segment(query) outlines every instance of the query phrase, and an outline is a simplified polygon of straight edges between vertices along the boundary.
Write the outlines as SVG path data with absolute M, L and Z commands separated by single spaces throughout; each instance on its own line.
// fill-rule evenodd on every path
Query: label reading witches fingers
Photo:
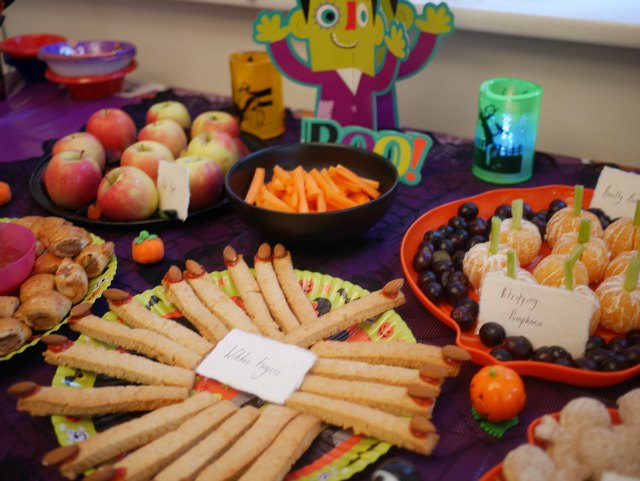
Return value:
M 477 331 L 486 322 L 495 322 L 503 326 L 507 336 L 525 336 L 532 344 L 534 349 L 544 346 L 560 345 L 577 358 L 583 354 L 589 333 L 589 321 L 595 309 L 593 301 L 568 290 L 518 281 L 489 272 L 484 279 L 480 299 L 480 306 Z
M 266 401 L 283 404 L 292 393 L 299 388 L 307 372 L 315 363 L 316 355 L 310 351 L 293 345 L 283 343 L 258 335 L 234 329 L 210 352 L 196 369 L 198 374 L 218 381 L 239 390 L 253 394 Z

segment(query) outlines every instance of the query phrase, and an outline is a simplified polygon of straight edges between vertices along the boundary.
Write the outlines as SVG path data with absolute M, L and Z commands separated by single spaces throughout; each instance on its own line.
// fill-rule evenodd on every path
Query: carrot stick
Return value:
M 324 167 L 320 172 L 321 175 L 329 186 L 331 190 L 335 192 L 339 192 L 343 194 L 345 194 L 345 192 L 336 185 L 333 181 L 333 180 L 329 174 L 328 170 Z
M 328 184 L 326 180 L 317 169 L 313 168 L 310 172 L 311 175 L 317 183 L 320 189 L 324 192 L 326 197 L 326 193 L 332 190 L 331 186 Z
M 369 202 L 371 200 L 366 194 L 361 191 L 360 192 L 356 192 L 350 195 L 348 197 L 359 205 Z
M 335 168 L 335 172 L 346 179 L 358 184 L 361 185 L 362 189 L 372 198 L 376 198 L 380 196 L 380 192 L 371 187 L 367 184 L 363 182 L 359 176 L 349 169 L 340 164 Z
M 308 200 L 315 200 L 317 196 L 320 192 L 320 189 L 315 179 L 309 172 L 305 172 L 304 175 L 306 194 Z
M 293 213 L 296 211 L 282 200 L 272 194 L 269 190 L 265 188 L 261 192 L 262 201 L 265 208 L 269 208 L 280 211 Z
M 338 192 L 331 191 L 326 194 L 327 202 L 331 201 L 332 204 L 341 206 L 341 208 L 347 208 L 357 206 L 356 202 L 355 202 L 344 195 Z
M 277 165 L 273 168 L 274 177 L 275 176 L 276 177 L 281 181 L 284 186 L 291 185 L 293 184 L 292 176 L 290 172 Z
M 324 192 L 320 189 L 316 198 L 316 208 L 317 212 L 325 212 L 327 211 L 327 207 L 326 200 Z
M 358 192 L 362 192 L 363 189 L 361 185 L 346 179 L 338 174 L 331 175 L 331 170 L 330 173 L 335 184 L 345 192 L 348 194 Z
M 293 172 L 294 182 L 298 196 L 298 202 L 297 209 L 299 213 L 308 213 L 309 209 L 306 197 L 304 182 L 304 171 L 302 166 L 298 166 Z
M 250 204 L 254 204 L 257 194 L 260 192 L 261 188 L 264 184 L 265 175 L 266 171 L 263 167 L 257 167 L 246 195 L 245 201 Z

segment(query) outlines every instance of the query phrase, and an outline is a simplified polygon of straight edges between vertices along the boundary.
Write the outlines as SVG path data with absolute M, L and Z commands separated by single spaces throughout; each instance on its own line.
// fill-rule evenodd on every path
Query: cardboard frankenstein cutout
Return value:
M 254 41 L 265 45 L 273 62 L 285 76 L 301 84 L 317 87 L 315 117 L 335 120 L 344 126 L 355 125 L 372 129 L 397 126 L 397 115 L 393 90 L 395 81 L 401 71 L 405 78 L 414 74 L 427 64 L 436 48 L 438 37 L 453 32 L 453 19 L 446 5 L 426 4 L 419 16 L 408 0 L 384 0 L 381 6 L 377 0 L 299 0 L 286 18 L 281 12 L 262 12 L 254 24 Z M 302 41 L 306 48 L 306 58 L 301 58 L 293 48 L 292 40 Z M 406 68 L 401 67 L 403 60 L 408 62 Z M 407 35 L 408 30 L 411 34 L 412 43 Z M 380 102 L 380 114 L 376 113 Z

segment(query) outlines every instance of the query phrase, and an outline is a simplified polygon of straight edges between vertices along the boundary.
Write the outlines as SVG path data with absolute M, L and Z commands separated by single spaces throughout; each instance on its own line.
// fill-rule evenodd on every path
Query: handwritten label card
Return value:
M 214 379 L 233 388 L 253 394 L 266 401 L 282 404 L 293 392 L 299 388 L 307 372 L 315 364 L 316 356 L 313 352 L 296 346 L 279 342 L 259 335 L 247 333 L 234 328 L 205 358 L 196 369 L 197 374 Z
M 624 217 L 633 218 L 635 211 L 637 201 L 640 200 L 640 175 L 605 166 L 602 171 L 599 177 L 590 206 L 602 209 L 606 214 L 612 218 Z
M 181 165 L 165 161 L 161 161 L 158 168 L 157 184 L 159 199 L 159 210 L 162 211 L 174 210 L 179 218 L 184 221 L 187 217 L 190 198 L 189 184 L 190 186 L 189 172 L 187 168 Z
M 503 326 L 507 336 L 521 335 L 529 339 L 535 349 L 544 346 L 560 345 L 575 357 L 580 357 L 584 352 L 589 333 L 589 321 L 595 307 L 594 303 L 576 293 L 563 289 L 517 281 L 494 273 L 487 273 L 481 290 L 478 329 L 487 322 L 495 322 Z

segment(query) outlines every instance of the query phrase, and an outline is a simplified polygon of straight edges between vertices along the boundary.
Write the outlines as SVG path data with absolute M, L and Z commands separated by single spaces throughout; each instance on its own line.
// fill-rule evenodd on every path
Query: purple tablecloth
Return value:
M 438 205 L 495 188 L 472 177 L 470 170 L 472 142 L 458 138 L 434 134 L 434 144 L 423 170 L 423 182 L 417 186 L 400 185 L 394 206 L 388 214 L 365 234 L 341 245 L 314 249 L 291 248 L 295 264 L 299 268 L 321 272 L 347 280 L 371 290 L 379 288 L 390 279 L 403 276 L 399 255 L 400 244 L 406 230 L 421 214 Z M 579 396 L 593 396 L 612 406 L 617 397 L 640 384 L 637 378 L 609 388 L 581 388 L 526 377 L 527 402 L 518 426 L 509 430 L 503 438 L 495 438 L 485 433 L 471 416 L 468 386 L 479 366 L 466 364 L 457 378 L 447 380 L 432 417 L 442 439 L 431 457 L 425 457 L 394 448 L 387 456 L 401 456 L 418 464 L 423 480 L 475 480 L 501 460 L 508 451 L 526 440 L 526 427 L 537 416 L 560 409 L 570 400 Z M 0 105 L 0 162 L 0 179 L 11 184 L 15 196 L 9 205 L 0 208 L 0 218 L 48 213 L 36 204 L 28 190 L 28 176 L 42 158 L 42 141 L 59 137 L 79 129 L 93 111 L 105 106 L 121 106 L 138 101 L 117 99 L 83 102 L 69 100 L 53 86 L 47 83 L 28 87 Z M 198 259 L 209 270 L 225 270 L 221 253 L 224 246 L 231 244 L 241 253 L 254 253 L 263 240 L 228 209 L 204 218 L 191 220 L 180 226 L 154 229 L 165 241 L 166 258 L 157 265 L 140 266 L 131 261 L 130 245 L 137 231 L 91 228 L 94 233 L 117 244 L 118 270 L 112 286 L 138 293 L 158 285 L 162 276 L 172 264 L 182 265 L 186 258 Z M 56 469 L 42 467 L 40 463 L 43 454 L 57 445 L 50 418 L 34 418 L 16 411 L 14 398 L 4 394 L 8 386 L 20 380 L 32 380 L 44 385 L 50 384 L 55 368 L 44 363 L 41 344 L 0 365 L 0 410 L 2 417 L 0 428 L 0 480 L 38 480 L 57 481 L 62 479 Z M 581 183 L 588 187 L 594 186 L 601 166 L 580 164 L 576 159 L 539 154 L 536 158 L 535 175 L 525 186 Z M 435 319 L 406 287 L 407 302 L 397 310 L 420 342 L 441 345 L 454 343 L 454 332 Z M 298 123 L 289 117 L 287 134 L 270 143 L 295 142 L 298 138 Z M 94 310 L 99 315 L 106 311 L 105 301 L 99 299 Z M 352 479 L 367 480 L 372 472 L 371 467 Z M 224 99 L 210 96 L 211 104 L 220 108 Z M 63 326 L 62 333 L 76 337 Z M 8 160 L 32 157 L 18 162 Z

